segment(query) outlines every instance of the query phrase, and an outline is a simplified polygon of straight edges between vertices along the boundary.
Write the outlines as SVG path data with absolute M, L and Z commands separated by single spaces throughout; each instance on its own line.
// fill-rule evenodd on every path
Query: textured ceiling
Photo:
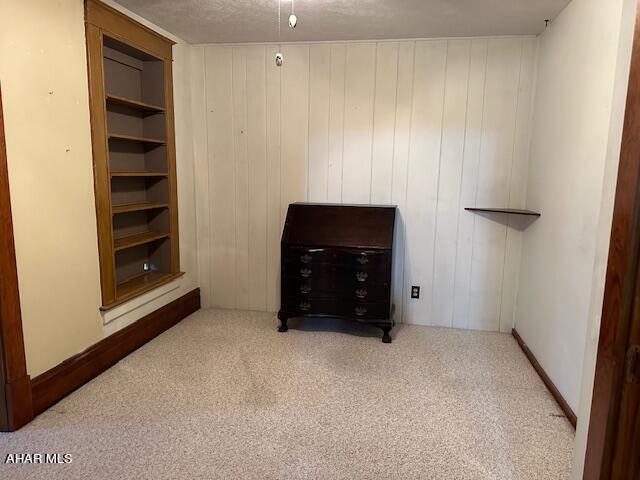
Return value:
M 290 29 L 286 24 L 292 1 L 282 0 L 282 36 L 278 38 L 278 0 L 117 0 L 120 4 L 190 43 L 259 42 L 372 39 L 531 34 L 539 34 L 544 28 L 544 19 L 552 19 L 568 4 L 570 0 L 295 0 L 295 12 L 299 19 L 297 29 Z

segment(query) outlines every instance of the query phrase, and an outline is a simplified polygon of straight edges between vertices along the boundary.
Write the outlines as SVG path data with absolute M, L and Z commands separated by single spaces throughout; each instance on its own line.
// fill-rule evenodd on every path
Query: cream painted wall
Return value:
M 3 94 L 9 173 L 28 373 L 34 377 L 196 286 L 196 263 L 194 197 L 189 81 L 188 46 L 180 45 L 175 48 L 174 83 L 182 269 L 187 273 L 163 295 L 151 294 L 132 301 L 103 318 L 99 310 L 100 294 L 89 116 L 83 9 L 83 0 L 33 0 L 26 2 L 0 1 L 0 82 Z
M 192 66 L 198 231 L 199 277 L 205 306 L 275 311 L 278 307 L 279 241 L 287 204 L 297 201 L 398 204 L 399 208 L 394 275 L 394 297 L 397 319 L 411 323 L 489 330 L 511 331 L 518 279 L 522 223 L 501 215 L 482 216 L 464 211 L 463 207 L 480 206 L 524 207 L 536 39 L 532 37 L 301 44 L 211 45 L 193 47 Z M 409 300 L 410 285 L 421 285 L 421 300 Z M 275 67 L 274 54 L 281 49 L 285 60 L 282 68 Z
M 586 340 L 581 380 L 580 398 L 577 413 L 579 419 L 576 434 L 572 479 L 578 480 L 582 478 L 586 449 L 587 437 L 591 407 L 601 316 L 611 232 L 611 225 L 617 178 L 626 101 L 637 4 L 637 0 L 622 0 L 622 11 L 614 86 L 611 111 L 611 118 L 604 171 L 601 206 L 597 231 L 597 240 L 594 264 Z
M 628 67 L 629 57 L 618 59 L 623 1 L 573 0 L 540 38 L 537 82 L 532 133 L 527 202 L 529 208 L 542 211 L 542 217 L 524 233 L 516 321 L 516 328 L 574 411 L 578 410 L 586 340 L 591 319 L 599 318 L 603 275 L 602 261 L 606 254 L 611 217 L 612 184 L 615 180 L 615 168 L 606 165 L 608 157 L 616 164 L 615 144 L 619 142 L 621 121 L 614 118 L 616 128 L 612 130 L 612 111 L 619 117 L 625 95 L 614 95 L 617 67 Z M 585 411 L 578 411 L 581 427 Z

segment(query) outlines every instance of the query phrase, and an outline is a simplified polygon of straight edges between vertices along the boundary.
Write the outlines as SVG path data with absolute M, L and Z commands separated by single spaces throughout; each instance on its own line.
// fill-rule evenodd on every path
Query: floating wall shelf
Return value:
M 538 212 L 524 209 L 497 208 L 481 208 L 469 207 L 464 210 L 475 212 L 498 213 L 520 215 L 540 217 L 542 215 Z

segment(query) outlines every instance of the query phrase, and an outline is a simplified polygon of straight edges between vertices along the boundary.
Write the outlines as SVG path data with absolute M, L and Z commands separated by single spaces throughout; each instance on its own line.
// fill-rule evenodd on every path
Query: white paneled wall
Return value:
M 192 49 L 193 103 L 195 130 L 198 235 L 203 303 L 220 307 L 275 311 L 279 304 L 279 240 L 287 204 L 296 201 L 395 204 L 399 206 L 394 273 L 394 299 L 398 322 L 491 330 L 512 329 L 520 256 L 522 225 L 503 216 L 483 216 L 463 211 L 468 206 L 524 207 L 530 118 L 536 48 L 535 37 L 467 39 L 267 45 L 221 45 L 197 46 Z M 408 299 L 411 284 L 422 286 L 420 300 Z M 279 49 L 284 55 L 284 67 L 276 67 L 273 57 Z

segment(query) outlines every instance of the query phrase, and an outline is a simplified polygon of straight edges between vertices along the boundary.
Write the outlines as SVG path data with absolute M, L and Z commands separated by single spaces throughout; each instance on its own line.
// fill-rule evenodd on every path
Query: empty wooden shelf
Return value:
M 154 113 L 158 113 L 165 112 L 165 108 L 161 106 L 149 104 L 138 100 L 132 99 L 111 94 L 107 93 L 106 96 L 107 105 L 114 104 L 129 108 L 137 111 L 149 114 Z
M 117 140 L 135 142 L 139 142 L 149 144 L 165 145 L 166 141 L 162 139 L 130 135 L 112 133 L 108 135 L 109 140 Z
M 111 177 L 167 177 L 169 173 L 163 172 L 157 172 L 135 171 L 115 171 L 111 170 Z
M 176 273 L 160 272 L 154 272 L 156 271 L 142 274 L 123 281 L 117 284 L 117 290 L 118 304 L 135 297 L 145 292 L 162 285 L 181 276 L 181 272 Z
M 153 203 L 147 202 L 143 202 L 141 203 L 136 203 L 126 204 L 114 205 L 112 211 L 113 214 L 118 214 L 148 210 L 153 209 L 168 208 L 168 204 Z
M 178 243 L 178 229 L 172 82 L 172 42 L 97 0 L 86 0 L 85 17 L 90 86 L 91 127 L 94 162 L 94 176 L 103 309 L 112 307 L 174 279 L 180 274 Z
M 534 216 L 538 217 L 542 215 L 538 212 L 524 209 L 498 208 L 483 208 L 469 207 L 464 210 L 475 212 L 498 213 L 530 216 Z
M 114 245 L 115 251 L 118 251 L 153 242 L 162 239 L 167 238 L 170 234 L 161 232 L 149 231 L 137 233 L 130 235 L 114 239 Z

